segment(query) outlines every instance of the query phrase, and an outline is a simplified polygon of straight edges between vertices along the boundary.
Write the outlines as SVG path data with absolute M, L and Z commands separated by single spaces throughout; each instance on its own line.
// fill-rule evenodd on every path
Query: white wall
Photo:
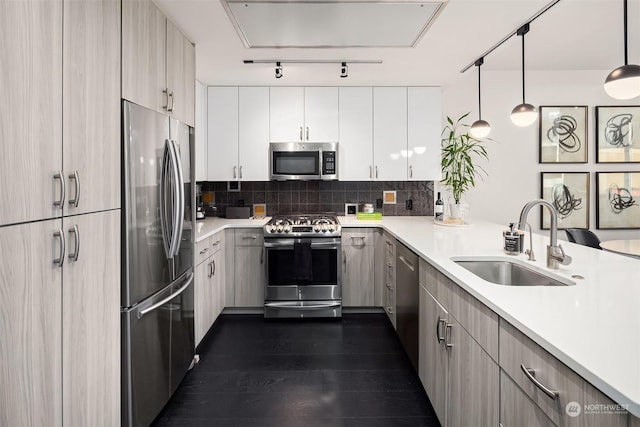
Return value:
M 640 105 L 640 100 L 616 101 L 606 95 L 603 88 L 603 81 L 610 70 L 565 72 L 526 71 L 526 101 L 538 107 L 542 105 L 588 105 L 588 164 L 538 164 L 538 122 L 526 128 L 519 128 L 511 123 L 509 116 L 512 108 L 522 100 L 521 71 L 489 71 L 482 69 L 482 106 L 483 116 L 492 126 L 491 137 L 494 142 L 488 142 L 489 162 L 484 166 L 489 175 L 464 197 L 470 206 L 471 218 L 481 218 L 507 225 L 510 222 L 517 222 L 521 208 L 528 201 L 540 197 L 540 172 L 590 172 L 590 202 L 589 227 L 603 240 L 630 238 L 640 238 L 640 230 L 596 230 L 595 196 L 596 172 L 613 171 L 640 171 L 640 164 L 595 164 L 595 105 Z M 454 119 L 471 110 L 468 122 L 470 124 L 477 119 L 477 72 L 473 69 L 466 72 L 464 79 L 455 85 L 443 89 L 443 115 L 448 115 Z M 535 230 L 540 230 L 539 209 L 533 209 L 530 214 L 529 222 Z M 560 232 L 559 237 L 565 239 L 565 232 Z

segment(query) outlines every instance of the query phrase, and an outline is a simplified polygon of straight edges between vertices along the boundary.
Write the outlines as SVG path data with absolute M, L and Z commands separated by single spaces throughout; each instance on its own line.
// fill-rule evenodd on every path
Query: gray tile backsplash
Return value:
M 257 203 L 267 203 L 267 215 L 317 213 L 333 213 L 344 216 L 344 203 L 376 203 L 376 199 L 382 199 L 383 191 L 396 190 L 397 204 L 384 204 L 382 208 L 375 211 L 382 211 L 384 216 L 414 216 L 433 215 L 433 181 L 380 181 L 368 182 L 314 181 L 262 181 L 246 182 L 242 181 L 239 192 L 227 191 L 227 182 L 202 182 L 202 191 L 215 191 L 215 204 L 218 216 L 225 216 L 227 206 L 250 206 Z M 413 209 L 408 211 L 405 207 L 407 199 L 412 199 Z

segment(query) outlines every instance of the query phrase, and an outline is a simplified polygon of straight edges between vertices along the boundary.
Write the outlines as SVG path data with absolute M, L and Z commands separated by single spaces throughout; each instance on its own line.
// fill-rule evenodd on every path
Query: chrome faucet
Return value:
M 523 229 L 522 226 L 526 226 L 528 213 L 534 206 L 539 205 L 545 206 L 549 210 L 551 218 L 550 225 L 550 243 L 547 247 L 547 268 L 559 269 L 559 263 L 566 265 L 570 264 L 572 260 L 571 257 L 565 254 L 562 246 L 557 243 L 557 214 L 556 210 L 552 204 L 542 199 L 536 199 L 525 204 L 521 211 L 518 225 L 518 229 Z

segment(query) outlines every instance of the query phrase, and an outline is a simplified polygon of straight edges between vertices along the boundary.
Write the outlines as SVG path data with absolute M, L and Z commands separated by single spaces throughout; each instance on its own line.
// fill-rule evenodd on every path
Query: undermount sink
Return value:
M 500 285 L 511 286 L 570 286 L 576 284 L 570 280 L 534 267 L 522 261 L 503 257 L 455 257 L 451 258 L 455 263 L 468 270 L 477 276 L 489 282 Z

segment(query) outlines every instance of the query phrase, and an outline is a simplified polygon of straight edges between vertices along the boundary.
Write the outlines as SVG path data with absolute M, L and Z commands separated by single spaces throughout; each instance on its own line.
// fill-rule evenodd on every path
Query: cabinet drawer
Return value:
M 235 246 L 263 246 L 264 242 L 263 235 L 263 228 L 247 228 L 245 229 L 235 229 Z
M 373 246 L 375 237 L 376 230 L 374 229 L 356 228 L 346 229 L 342 228 L 342 245 L 347 246 Z
M 218 252 L 223 249 L 224 245 L 225 236 L 225 232 L 223 231 L 217 233 L 210 237 L 210 246 L 209 244 L 210 250 L 210 254 L 214 254 Z
M 198 265 L 208 258 L 211 254 L 210 242 L 211 238 L 207 238 L 197 243 L 196 244 L 196 265 Z
M 507 322 L 500 319 L 500 366 L 538 407 L 557 425 L 604 426 L 627 426 L 627 413 L 609 414 L 595 411 L 589 412 L 585 410 L 587 405 L 615 405 L 615 403 L 557 359 Z M 532 376 L 540 383 L 558 395 L 554 400 L 546 394 L 530 380 L 522 369 L 521 365 L 534 371 Z M 565 410 L 569 402 L 575 402 L 581 405 L 582 412 L 577 416 L 569 416 Z
M 500 409 L 500 425 L 504 427 L 536 426 L 545 427 L 555 427 L 555 425 L 539 407 L 525 395 L 521 389 L 514 383 L 508 375 L 501 371 L 500 374 L 500 398 L 501 402 Z

